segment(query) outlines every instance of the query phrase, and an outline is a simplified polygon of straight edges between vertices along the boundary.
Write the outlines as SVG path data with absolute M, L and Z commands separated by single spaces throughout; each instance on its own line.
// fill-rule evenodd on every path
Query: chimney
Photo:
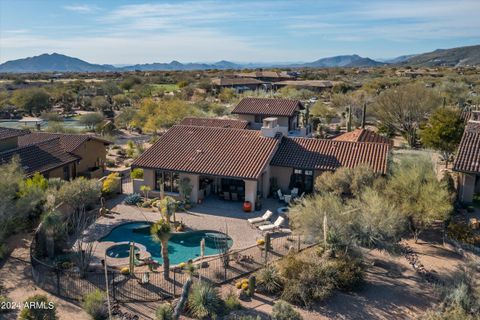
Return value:
M 275 117 L 269 117 L 264 119 L 263 120 L 263 124 L 261 128 L 261 135 L 264 137 L 275 138 L 278 133 L 282 134 L 282 130 L 281 130 L 279 125 L 278 124 L 278 119 Z

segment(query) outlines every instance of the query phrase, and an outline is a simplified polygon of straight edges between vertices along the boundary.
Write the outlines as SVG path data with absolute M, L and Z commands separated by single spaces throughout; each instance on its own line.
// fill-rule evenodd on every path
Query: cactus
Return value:
M 186 302 L 188 298 L 189 293 L 192 282 L 192 278 L 189 278 L 185 283 L 182 289 L 182 293 L 180 298 L 175 308 L 173 315 L 173 319 L 178 320 L 184 308 Z
M 255 292 L 256 281 L 256 277 L 253 275 L 251 275 L 248 280 L 248 295 L 251 297 L 253 297 Z

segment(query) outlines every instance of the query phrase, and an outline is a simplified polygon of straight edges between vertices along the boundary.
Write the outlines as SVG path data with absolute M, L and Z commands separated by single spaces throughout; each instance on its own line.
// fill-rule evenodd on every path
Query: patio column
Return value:
M 473 198 L 475 191 L 475 187 L 476 175 L 472 174 L 461 173 L 460 176 L 460 200 L 465 203 L 469 203 L 473 202 Z
M 255 203 L 257 192 L 257 188 L 258 182 L 255 180 L 244 180 L 245 184 L 245 201 L 250 201 L 252 204 L 252 208 L 255 208 Z

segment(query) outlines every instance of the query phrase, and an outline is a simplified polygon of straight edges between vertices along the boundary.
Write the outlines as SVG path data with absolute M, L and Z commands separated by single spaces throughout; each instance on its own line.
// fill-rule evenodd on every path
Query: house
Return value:
M 151 147 L 132 163 L 132 168 L 142 168 L 144 172 L 144 179 L 140 184 L 150 186 L 152 195 L 157 196 L 162 188 L 165 194 L 177 197 L 181 195 L 180 182 L 187 177 L 192 189 L 190 200 L 196 202 L 210 196 L 216 196 L 229 200 L 248 200 L 254 205 L 258 198 L 270 196 L 280 188 L 285 193 L 295 187 L 302 192 L 312 192 L 315 178 L 326 171 L 332 171 L 343 166 L 354 167 L 360 164 L 369 164 L 377 173 L 386 174 L 390 145 L 383 143 L 371 143 L 325 140 L 301 137 L 287 137 L 277 124 L 277 118 L 266 118 L 260 130 L 250 130 L 210 126 L 178 125 L 171 128 Z M 135 192 L 139 192 L 140 185 L 134 185 Z
M 110 142 L 90 135 L 49 133 L 41 132 L 31 132 L 27 130 L 23 130 L 0 128 L 0 161 L 3 163 L 9 162 L 14 156 L 18 157 L 23 168 L 27 176 L 32 176 L 35 172 L 39 172 L 48 177 L 58 177 L 67 180 L 80 176 L 86 176 L 90 178 L 98 178 L 103 176 L 103 169 L 106 157 L 106 147 Z
M 247 129 L 249 125 L 249 122 L 244 120 L 231 119 L 209 118 L 188 117 L 183 119 L 180 123 L 180 125 L 195 126 L 213 127 L 228 128 Z
M 459 146 L 457 155 L 454 162 L 453 170 L 459 173 L 458 188 L 459 197 L 462 202 L 469 203 L 473 202 L 474 195 L 480 193 L 480 111 L 471 111 L 471 115 L 470 119 L 467 123 Z
M 264 119 L 273 117 L 277 119 L 278 125 L 285 135 L 294 135 L 305 136 L 311 133 L 310 126 L 306 124 L 307 115 L 307 111 L 304 106 L 299 100 L 264 98 L 244 98 L 237 105 L 232 112 L 232 114 L 238 115 L 239 120 L 248 121 L 251 129 L 258 130 L 262 128 Z
M 259 71 L 240 73 L 235 74 L 236 77 L 243 78 L 251 78 L 267 82 L 274 82 L 288 80 L 294 80 L 296 78 L 294 76 L 284 71 L 280 72 L 274 71 L 261 71 L 262 70 Z
M 296 88 L 298 90 L 302 89 L 306 89 L 315 92 L 319 93 L 332 90 L 335 84 L 342 83 L 337 81 L 337 82 L 326 80 L 284 80 L 275 83 L 274 86 L 275 89 L 279 89 L 287 86 Z
M 230 88 L 234 89 L 236 93 L 241 93 L 246 91 L 267 90 L 271 90 L 271 85 L 267 82 L 259 80 L 252 78 L 245 78 L 227 77 L 222 78 L 216 78 L 211 80 L 212 86 L 218 91 L 225 88 Z

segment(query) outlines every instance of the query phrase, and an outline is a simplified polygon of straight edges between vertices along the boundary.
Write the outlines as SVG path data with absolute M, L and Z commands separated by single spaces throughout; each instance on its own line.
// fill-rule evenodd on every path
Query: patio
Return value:
M 273 223 L 278 216 L 277 210 L 286 205 L 275 199 L 263 199 L 262 204 L 262 209 L 258 211 L 248 212 L 244 212 L 238 202 L 230 202 L 210 197 L 201 204 L 196 205 L 187 212 L 180 212 L 176 213 L 176 217 L 177 221 L 182 221 L 186 226 L 186 231 L 195 230 L 209 230 L 227 233 L 233 240 L 232 250 L 237 250 L 242 249 L 256 245 L 256 240 L 262 238 L 262 233 L 248 222 L 247 219 L 261 216 L 268 210 L 273 211 L 273 216 L 269 219 Z M 90 241 L 96 241 L 105 236 L 115 227 L 124 223 L 136 221 L 144 221 L 155 222 L 159 220 L 160 214 L 156 209 L 148 208 L 141 208 L 134 206 L 123 204 L 124 196 L 106 202 L 112 213 L 107 216 L 98 218 L 95 224 L 90 227 L 86 232 L 87 236 Z M 95 251 L 95 255 L 99 261 L 104 258 L 106 249 L 112 245 L 112 242 L 96 242 Z M 281 230 L 288 233 L 291 230 L 285 229 Z M 108 261 L 109 264 L 117 264 L 112 261 Z M 286 221 L 284 227 L 288 226 Z

